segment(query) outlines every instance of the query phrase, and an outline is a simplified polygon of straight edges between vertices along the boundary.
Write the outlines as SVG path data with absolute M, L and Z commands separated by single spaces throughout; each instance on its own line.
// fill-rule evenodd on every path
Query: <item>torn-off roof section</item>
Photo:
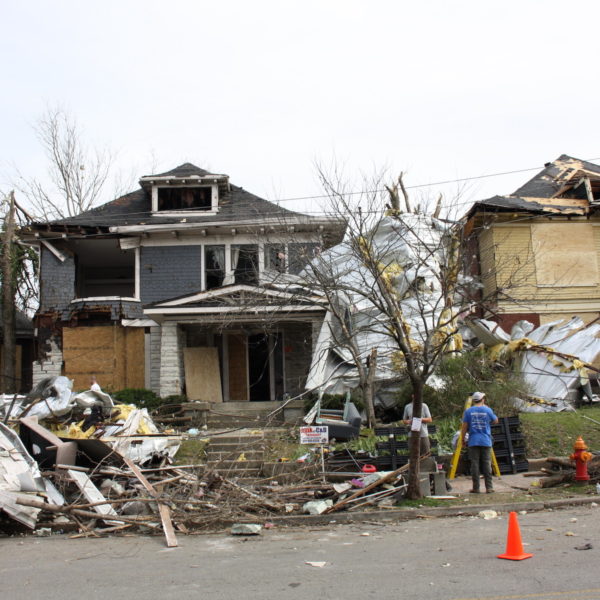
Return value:
M 469 214 L 489 210 L 494 212 L 513 211 L 543 214 L 547 213 L 562 214 L 585 214 L 587 210 L 587 201 L 566 199 L 562 202 L 561 199 L 548 199 L 548 202 L 542 202 L 541 199 L 516 197 L 512 196 L 494 196 L 494 197 L 484 200 L 475 203 Z
M 550 198 L 556 194 L 574 175 L 583 171 L 600 176 L 600 166 L 592 163 L 574 158 L 567 155 L 561 155 L 558 159 L 546 165 L 545 168 L 526 183 L 514 192 L 511 196 L 519 197 L 540 198 Z

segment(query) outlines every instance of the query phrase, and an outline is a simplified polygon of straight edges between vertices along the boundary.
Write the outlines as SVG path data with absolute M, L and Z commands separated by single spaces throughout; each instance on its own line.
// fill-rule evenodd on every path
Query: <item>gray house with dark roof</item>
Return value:
M 298 273 L 315 252 L 341 241 L 345 225 L 336 219 L 309 216 L 285 209 L 232 184 L 227 175 L 211 173 L 187 163 L 165 173 L 141 177 L 140 189 L 77 216 L 46 223 L 34 223 L 20 232 L 23 238 L 40 246 L 40 305 L 36 318 L 41 353 L 34 365 L 34 382 L 45 376 L 62 373 L 74 379 L 76 388 L 87 387 L 87 379 L 94 373 L 105 388 L 147 387 L 163 396 L 186 393 L 189 399 L 212 401 L 276 401 L 302 391 L 310 363 L 314 331 L 318 331 L 325 309 L 321 299 L 280 286 L 288 274 Z

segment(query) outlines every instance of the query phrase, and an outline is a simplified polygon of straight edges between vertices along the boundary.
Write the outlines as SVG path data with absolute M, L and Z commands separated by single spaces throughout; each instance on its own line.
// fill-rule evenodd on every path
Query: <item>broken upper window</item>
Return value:
M 319 244 L 315 243 L 306 243 L 291 243 L 288 245 L 289 259 L 289 273 L 296 275 L 300 273 L 305 266 L 318 254 Z
M 245 245 L 232 245 L 231 250 L 231 268 L 234 273 L 235 284 L 258 284 L 258 245 Z
M 205 255 L 205 289 L 208 290 L 222 286 L 225 275 L 225 245 L 210 245 L 204 247 Z
M 286 248 L 284 244 L 265 244 L 265 268 L 277 271 L 283 274 L 286 270 Z
M 114 296 L 131 298 L 135 296 L 135 250 L 121 250 L 117 240 L 76 240 L 70 248 L 74 253 L 76 266 L 76 294 L 77 298 Z
M 213 188 L 210 186 L 202 187 L 159 187 L 157 190 L 157 210 L 162 212 L 169 211 L 193 211 L 197 210 L 204 211 L 209 211 L 213 209 Z

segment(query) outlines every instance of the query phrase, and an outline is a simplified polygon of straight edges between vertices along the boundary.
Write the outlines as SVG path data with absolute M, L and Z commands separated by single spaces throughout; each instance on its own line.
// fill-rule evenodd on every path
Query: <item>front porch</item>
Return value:
M 152 387 L 163 397 L 185 394 L 189 401 L 211 403 L 230 413 L 245 406 L 276 406 L 283 400 L 303 393 L 312 357 L 313 345 L 321 321 L 320 317 L 306 320 L 285 320 L 269 327 L 253 322 L 223 324 L 173 321 L 164 322 L 160 328 L 154 328 L 150 335 L 154 337 L 152 363 L 158 367 L 151 370 L 155 375 Z
M 151 387 L 162 397 L 185 394 L 190 401 L 209 402 L 217 404 L 236 402 L 279 402 L 287 398 L 296 396 L 304 391 L 317 336 L 325 311 L 323 298 L 289 293 L 263 287 L 236 284 L 158 303 L 145 308 L 144 313 L 160 325 L 151 329 Z

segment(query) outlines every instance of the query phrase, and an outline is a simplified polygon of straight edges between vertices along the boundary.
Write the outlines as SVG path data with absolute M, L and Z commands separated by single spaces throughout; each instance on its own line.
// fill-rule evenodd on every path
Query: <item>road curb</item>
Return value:
M 277 516 L 269 518 L 272 523 L 280 525 L 296 526 L 311 525 L 326 525 L 339 523 L 382 522 L 400 522 L 414 519 L 465 516 L 477 516 L 481 510 L 494 510 L 500 513 L 517 512 L 524 511 L 531 512 L 573 506 L 580 506 L 596 502 L 600 503 L 600 497 L 594 496 L 587 496 L 553 500 L 526 502 L 514 502 L 495 504 L 439 507 L 402 508 L 380 511 L 343 512 L 318 515 Z M 243 522 L 257 522 L 244 520 Z

